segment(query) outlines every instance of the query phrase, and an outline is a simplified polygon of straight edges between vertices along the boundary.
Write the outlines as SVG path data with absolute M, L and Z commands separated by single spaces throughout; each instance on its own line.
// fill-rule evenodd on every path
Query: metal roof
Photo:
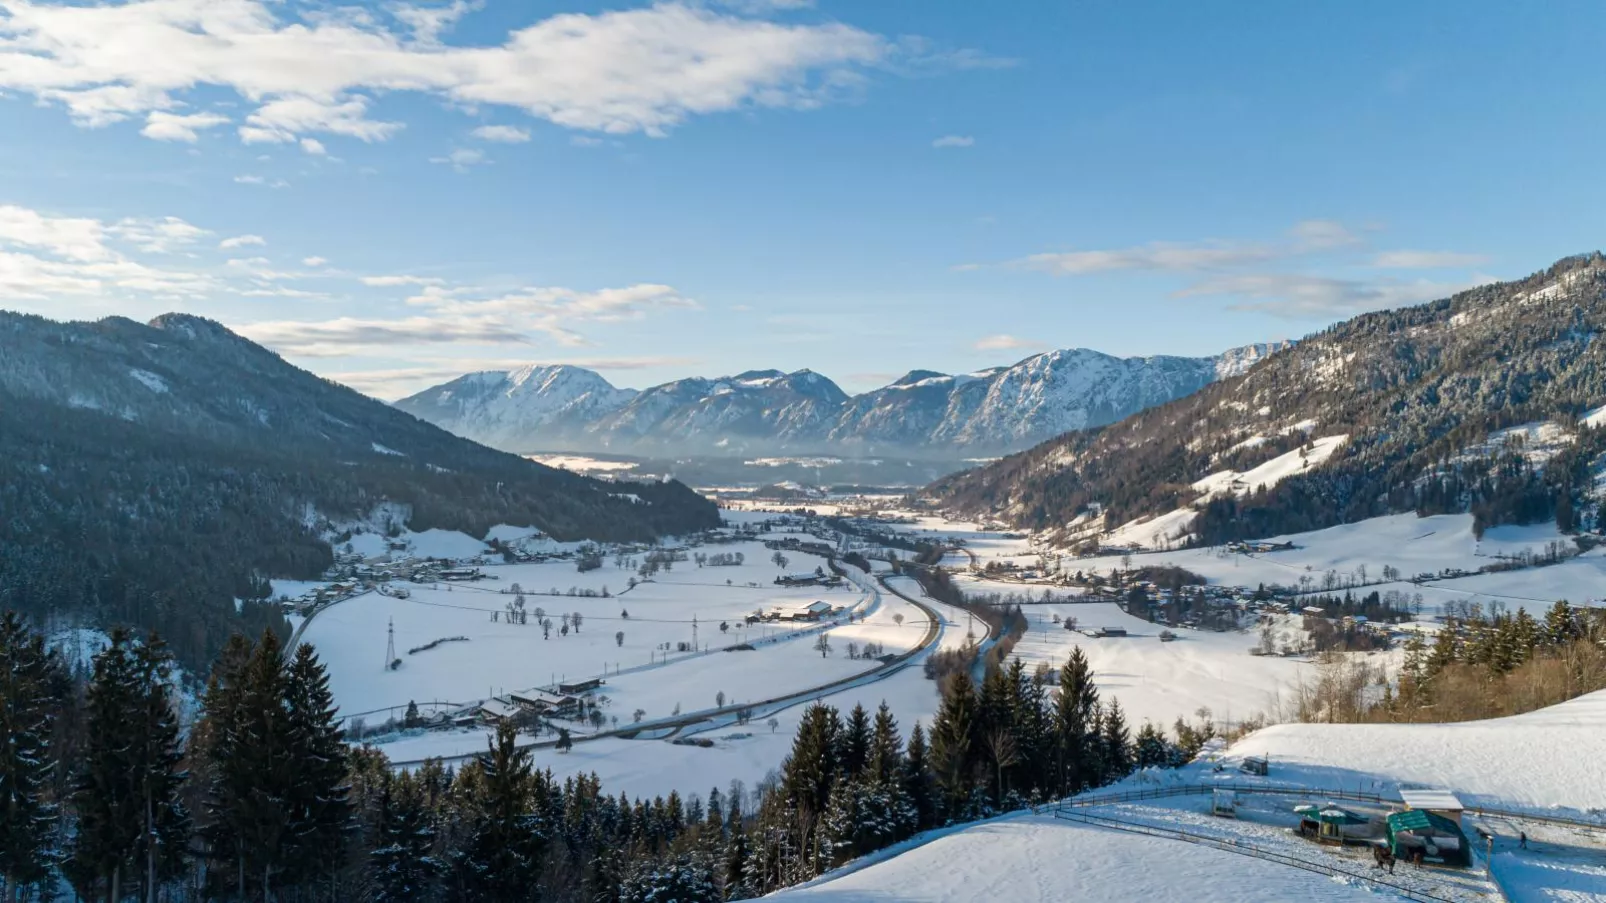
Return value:
M 1453 793 L 1444 789 L 1415 789 L 1399 791 L 1401 798 L 1405 805 L 1412 809 L 1420 809 L 1450 811 L 1459 811 L 1464 809 L 1463 805 Z

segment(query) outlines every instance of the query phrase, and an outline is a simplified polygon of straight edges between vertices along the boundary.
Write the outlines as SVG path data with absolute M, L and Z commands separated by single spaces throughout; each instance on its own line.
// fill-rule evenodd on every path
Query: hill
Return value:
M 1606 348 L 1595 340 L 1606 326 L 1606 261 L 1599 253 L 1568 258 L 1525 279 L 1480 287 L 1430 304 L 1357 316 L 1264 359 L 1243 373 L 1105 427 L 1071 432 L 994 463 L 942 479 L 928 493 L 951 510 L 1049 532 L 1063 545 L 1164 546 L 1229 540 L 1309 530 L 1393 512 L 1473 512 L 1479 530 L 1494 524 L 1555 520 L 1566 530 L 1597 522 L 1595 476 L 1606 441 L 1592 408 L 1606 400 Z
M 0 546 L 0 606 L 36 615 L 158 627 L 186 661 L 205 661 L 231 630 L 283 623 L 276 609 L 237 602 L 264 596 L 263 577 L 315 577 L 332 562 L 326 537 L 384 507 L 395 528 L 459 530 L 479 537 L 499 523 L 538 528 L 559 539 L 640 540 L 717 524 L 715 507 L 679 483 L 626 484 L 595 481 L 485 448 L 291 365 L 209 320 L 170 314 L 143 325 L 123 318 L 72 324 L 0 312 Z
M 879 389 L 850 397 L 829 379 L 813 371 L 758 370 L 714 379 L 692 377 L 638 391 L 615 388 L 595 372 L 565 365 L 472 373 L 396 402 L 396 407 L 464 436 L 510 451 L 565 450 L 674 453 L 881 452 L 932 450 L 973 455 L 1016 450 L 1069 429 L 1098 426 L 1189 393 L 1217 379 L 1238 374 L 1278 346 L 1253 345 L 1212 357 L 1116 357 L 1082 348 L 1048 352 L 1005 366 L 959 375 L 918 369 Z

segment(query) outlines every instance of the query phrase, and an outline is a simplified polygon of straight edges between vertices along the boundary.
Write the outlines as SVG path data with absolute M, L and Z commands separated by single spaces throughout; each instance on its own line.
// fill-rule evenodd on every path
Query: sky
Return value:
M 559 362 L 594 368 L 620 387 L 761 369 L 815 369 L 855 393 L 918 369 L 965 372 L 1068 346 L 1129 355 L 1205 355 L 1252 342 L 1300 337 L 1358 312 L 1431 300 L 1485 281 L 1520 277 L 1602 243 L 1606 5 L 1579 2 L 1067 3 L 1062 0 L 669 0 L 655 4 L 482 0 L 329 3 L 294 0 L 0 0 L 0 307 L 70 320 L 183 311 L 213 318 L 314 371 L 389 400 L 474 370 Z

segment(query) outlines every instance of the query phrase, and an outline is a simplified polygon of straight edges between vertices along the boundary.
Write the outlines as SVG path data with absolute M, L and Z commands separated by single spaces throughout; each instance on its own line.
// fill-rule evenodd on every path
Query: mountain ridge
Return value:
M 961 451 L 970 454 L 1016 450 L 1066 430 L 1101 425 L 1239 373 L 1288 344 L 1277 342 L 1244 346 L 1202 359 L 1163 355 L 1121 358 L 1088 349 L 1067 349 L 1034 354 L 1015 363 L 956 375 L 918 368 L 880 388 L 851 396 L 817 371 L 754 370 L 726 377 L 688 377 L 636 391 L 616 388 L 595 372 L 575 367 L 530 365 L 512 370 L 473 372 L 395 402 L 398 408 L 464 436 L 505 450 L 525 452 L 541 449 L 623 452 L 641 451 L 878 453 L 891 450 Z
M 1480 527 L 1553 518 L 1566 529 L 1606 520 L 1597 479 L 1606 467 L 1606 430 L 1584 412 L 1606 400 L 1606 344 L 1595 341 L 1606 329 L 1606 259 L 1595 253 L 1570 257 L 1520 280 L 1484 285 L 1424 305 L 1362 314 L 1327 328 L 1239 374 L 1106 426 L 1067 433 L 995 462 L 939 480 L 926 491 L 939 505 L 965 516 L 996 517 L 1070 547 L 1143 537 L 1139 545 L 1215 542 L 1299 532 L 1384 514 L 1473 512 Z M 1548 426 L 1566 440 L 1530 449 L 1526 440 Z

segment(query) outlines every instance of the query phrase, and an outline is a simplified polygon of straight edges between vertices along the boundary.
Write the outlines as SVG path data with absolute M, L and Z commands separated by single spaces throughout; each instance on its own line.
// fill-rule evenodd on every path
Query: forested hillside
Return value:
M 628 540 L 694 530 L 718 523 L 715 507 L 679 483 L 623 484 L 591 480 L 476 445 L 296 367 L 210 321 L 172 314 L 143 325 L 121 318 L 66 324 L 0 312 L 0 597 L 0 606 L 35 614 L 159 628 L 184 662 L 208 661 L 231 631 L 281 624 L 277 611 L 236 601 L 262 595 L 261 577 L 313 577 L 329 565 L 332 553 L 320 535 L 330 522 L 361 519 L 383 501 L 410 507 L 409 527 L 457 529 L 478 537 L 496 523 L 538 527 L 561 539 Z
M 1248 372 L 1100 429 L 1071 432 L 994 463 L 944 479 L 928 490 L 942 504 L 966 514 L 999 516 L 1027 528 L 1055 531 L 1068 544 L 1143 517 L 1179 512 L 1187 541 L 1214 542 L 1312 529 L 1391 512 L 1473 511 L 1480 526 L 1554 518 L 1567 530 L 1596 520 L 1595 475 L 1606 440 L 1597 418 L 1579 416 L 1606 401 L 1606 348 L 1596 341 L 1606 324 L 1606 258 L 1597 253 L 1568 258 L 1523 280 L 1482 286 L 1436 302 L 1357 316 L 1269 357 Z M 1299 456 L 1271 485 L 1233 479 L 1286 454 Z

